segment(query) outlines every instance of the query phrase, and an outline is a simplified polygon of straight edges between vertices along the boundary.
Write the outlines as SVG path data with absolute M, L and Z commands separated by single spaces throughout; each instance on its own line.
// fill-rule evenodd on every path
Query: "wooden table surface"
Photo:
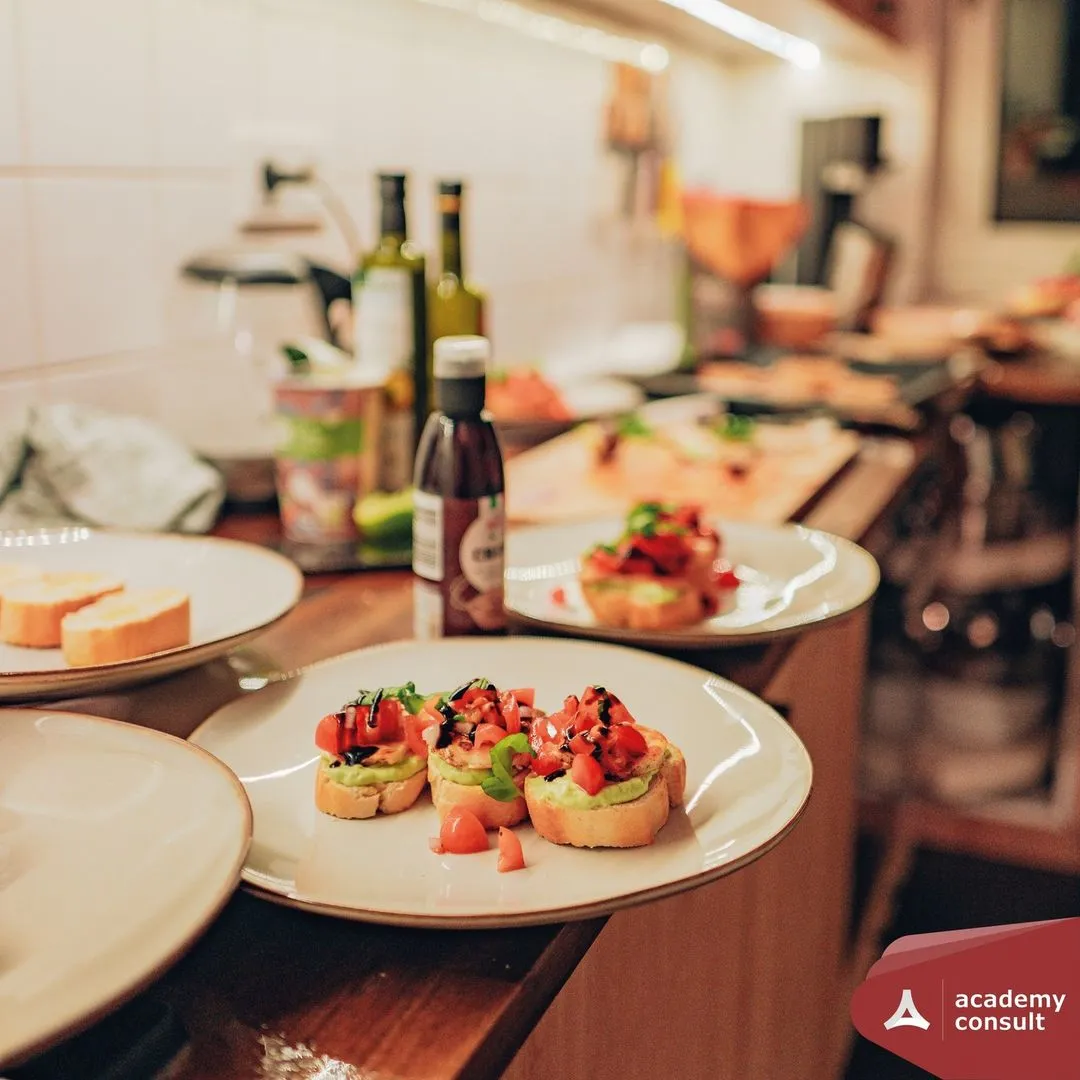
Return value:
M 1080 406 L 1080 363 L 1049 351 L 1036 353 L 1006 361 L 989 363 L 980 373 L 980 384 L 985 393 L 997 398 L 1013 401 L 1019 404 L 1071 406 Z
M 146 990 L 140 999 L 171 1003 L 192 1038 L 173 1080 L 232 1080 L 322 1076 L 337 1080 L 491 1078 L 500 1074 L 604 925 L 605 920 L 505 931 L 414 931 L 347 922 L 280 907 L 241 890 L 228 903 L 210 929 L 185 958 Z M 411 586 L 408 573 L 384 571 L 311 578 L 301 604 L 254 643 L 227 658 L 128 693 L 56 703 L 59 708 L 111 716 L 187 736 L 212 710 L 239 695 L 238 678 L 250 671 L 286 671 L 369 644 L 411 637 Z M 868 440 L 858 456 L 803 516 L 805 523 L 856 540 L 863 538 L 902 492 L 927 449 L 916 441 Z M 791 646 L 790 640 L 752 648 L 722 650 L 686 657 L 755 690 L 763 686 Z M 223 522 L 218 534 L 273 544 L 277 525 L 273 518 L 232 516 Z

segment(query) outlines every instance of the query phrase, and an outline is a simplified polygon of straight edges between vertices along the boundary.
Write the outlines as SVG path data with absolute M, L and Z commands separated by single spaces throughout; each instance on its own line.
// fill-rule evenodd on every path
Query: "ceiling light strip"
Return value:
M 660 72 L 667 68 L 670 60 L 667 49 L 658 43 L 634 39 L 548 14 L 539 13 L 511 0 L 421 0 L 431 5 L 463 12 L 538 40 L 600 57 L 606 60 L 625 63 L 652 72 Z
M 801 68 L 812 69 L 819 65 L 821 58 L 820 50 L 814 43 L 781 30 L 719 0 L 662 0 L 662 2 L 756 48 L 772 54 Z

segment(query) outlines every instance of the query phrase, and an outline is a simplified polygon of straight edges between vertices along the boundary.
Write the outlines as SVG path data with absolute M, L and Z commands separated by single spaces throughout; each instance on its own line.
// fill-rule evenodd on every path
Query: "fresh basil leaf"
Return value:
M 295 373 L 308 373 L 311 369 L 311 362 L 306 352 L 299 348 L 291 344 L 287 344 L 282 347 L 283 353 L 289 364 L 291 371 Z
M 346 704 L 361 707 L 370 707 L 378 695 L 383 699 L 392 698 L 398 700 L 409 713 L 414 715 L 418 713 L 428 697 L 416 691 L 415 683 L 410 681 L 404 685 L 385 687 L 380 690 L 360 689 L 354 699 Z
M 719 437 L 728 441 L 745 442 L 752 440 L 756 426 L 754 418 L 750 416 L 733 414 L 727 414 L 718 424 L 715 430 Z
M 616 432 L 620 437 L 647 437 L 653 435 L 653 429 L 643 418 L 633 412 L 622 417 L 617 421 Z
M 528 752 L 533 753 L 526 735 L 520 732 L 504 738 L 491 748 L 492 776 L 484 779 L 481 786 L 484 793 L 498 801 L 509 802 L 518 797 L 521 793 L 513 781 L 511 766 L 512 757 L 516 754 Z

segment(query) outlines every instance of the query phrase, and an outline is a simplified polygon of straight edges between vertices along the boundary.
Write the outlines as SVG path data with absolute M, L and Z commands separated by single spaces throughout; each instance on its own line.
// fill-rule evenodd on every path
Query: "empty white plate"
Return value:
M 634 630 L 600 625 L 586 605 L 579 586 L 580 556 L 598 542 L 610 542 L 621 533 L 622 521 L 610 520 L 515 529 L 508 535 L 505 601 L 508 610 L 528 625 L 571 634 L 640 645 L 694 649 L 737 645 L 803 629 L 852 611 L 872 597 L 879 583 L 879 569 L 872 556 L 855 544 L 829 534 L 799 526 L 765 526 L 712 520 L 722 538 L 725 558 L 735 566 L 741 581 L 733 610 L 691 626 L 665 630 Z
M 210 923 L 235 889 L 250 837 L 250 810 L 240 784 L 216 759 L 184 741 L 133 725 L 70 713 L 7 709 L 0 720 L 0 1068 L 43 1050 L 96 1020 L 162 973 Z
M 770 849 L 797 821 L 811 788 L 811 764 L 803 744 L 778 714 L 754 696 L 695 667 L 620 647 L 567 640 L 513 638 L 399 643 L 366 649 L 327 661 L 222 708 L 191 737 L 237 772 L 248 793 L 254 813 L 254 838 L 242 879 L 269 899 L 343 917 L 390 924 L 455 928 L 515 926 L 583 919 L 693 888 L 733 871 Z M 427 793 L 405 813 L 365 820 L 337 820 L 316 811 L 313 798 L 318 753 L 313 741 L 316 722 L 362 689 L 414 681 L 422 692 L 446 691 L 480 675 L 503 687 L 535 687 L 537 707 L 554 712 L 568 693 L 581 693 L 588 684 L 604 685 L 620 696 L 640 724 L 661 729 L 684 753 L 689 771 L 685 807 L 674 810 L 653 846 L 626 850 L 580 850 L 548 844 L 525 824 L 518 828 L 527 864 L 526 870 L 498 874 L 496 848 L 469 856 L 434 855 L 427 842 L 439 832 L 438 817 Z
M 189 645 L 129 661 L 78 668 L 68 667 L 59 649 L 30 649 L 0 643 L 0 701 L 23 701 L 118 689 L 187 669 L 230 651 L 285 614 L 298 602 L 303 590 L 303 576 L 291 560 L 256 545 L 218 538 L 98 531 L 81 527 L 30 532 L 0 532 L 0 564 L 24 564 L 46 571 L 90 571 L 111 574 L 131 587 L 173 587 L 190 594 L 192 633 Z

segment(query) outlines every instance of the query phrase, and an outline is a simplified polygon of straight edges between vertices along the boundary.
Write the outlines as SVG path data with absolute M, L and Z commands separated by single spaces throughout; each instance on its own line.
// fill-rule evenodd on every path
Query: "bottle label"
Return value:
M 413 279 L 408 269 L 388 267 L 371 267 L 355 282 L 356 357 L 363 370 L 382 373 L 386 379 L 382 429 L 379 440 L 377 485 L 382 491 L 393 492 L 402 490 L 411 484 L 416 431 L 414 409 L 415 388 L 412 375 L 414 345 L 413 334 Z
M 413 548 L 413 569 L 418 578 L 414 590 L 414 629 L 417 636 L 434 637 L 498 632 L 504 629 L 503 592 L 505 511 L 502 493 L 477 499 L 446 499 L 420 491 L 414 493 Z
M 388 374 L 400 370 L 411 371 L 413 352 L 412 276 L 408 268 L 369 267 L 356 281 L 354 307 L 356 360 L 367 370 L 379 369 Z

